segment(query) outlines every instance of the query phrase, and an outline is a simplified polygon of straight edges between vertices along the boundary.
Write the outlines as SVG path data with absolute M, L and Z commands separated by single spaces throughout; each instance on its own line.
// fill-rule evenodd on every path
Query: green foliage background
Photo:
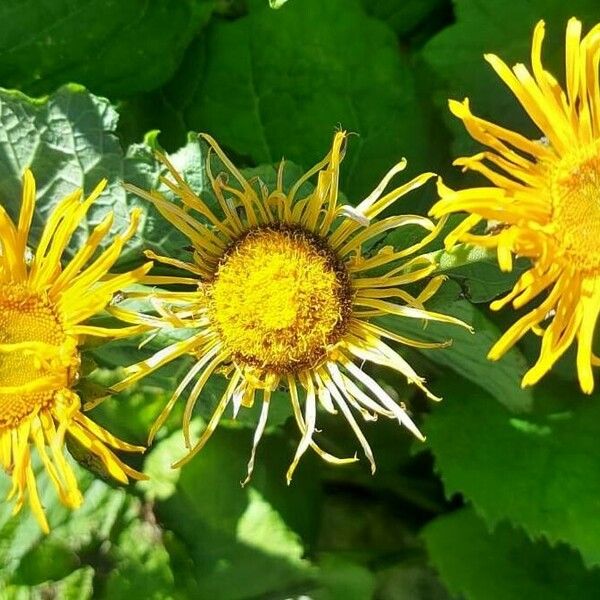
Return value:
M 122 489 L 102 480 L 101 474 L 78 470 L 86 498 L 84 507 L 73 514 L 59 505 L 43 477 L 42 492 L 53 531 L 44 537 L 27 510 L 12 519 L 9 503 L 0 502 L 0 598 L 212 599 L 441 600 L 456 596 L 475 600 L 596 598 L 600 593 L 600 397 L 579 394 L 571 353 L 536 390 L 521 390 L 520 378 L 535 356 L 538 341 L 528 338 L 496 365 L 484 360 L 488 349 L 514 315 L 489 313 L 486 303 L 510 287 L 515 277 L 501 274 L 492 260 L 474 254 L 468 265 L 458 267 L 433 244 L 450 279 L 430 305 L 474 324 L 476 335 L 443 326 L 387 321 L 389 327 L 429 339 L 455 338 L 449 350 L 403 352 L 445 400 L 434 407 L 382 368 L 371 373 L 400 399 L 409 401 L 429 438 L 423 446 L 389 422 L 370 424 L 365 429 L 377 455 L 378 471 L 373 478 L 364 463 L 336 469 L 306 457 L 289 489 L 283 477 L 299 437 L 283 394 L 278 400 L 251 484 L 241 487 L 256 414 L 249 410 L 236 422 L 225 420 L 205 450 L 180 472 L 168 467 L 183 452 L 176 414 L 141 464 L 152 480 Z M 19 211 L 21 174 L 30 165 L 39 185 L 39 208 L 33 233 L 35 239 L 55 202 L 77 185 L 89 192 L 103 176 L 110 184 L 73 240 L 72 249 L 109 208 L 121 229 L 134 203 L 145 211 L 140 232 L 121 259 L 123 269 L 139 263 L 143 246 L 177 254 L 186 244 L 148 205 L 123 191 L 123 179 L 147 188 L 157 186 L 159 170 L 144 134 L 152 130 L 197 191 L 205 190 L 204 149 L 189 131 L 213 134 L 240 165 L 272 182 L 275 163 L 285 156 L 299 173 L 324 156 L 338 124 L 354 132 L 343 167 L 342 189 L 349 202 L 357 203 L 402 155 L 410 161 L 406 176 L 433 169 L 456 186 L 468 182 L 451 164 L 452 157 L 477 148 L 446 109 L 446 99 L 469 96 L 476 113 L 536 137 L 540 135 L 482 59 L 483 52 L 496 52 L 510 63 L 528 60 L 532 27 L 539 18 L 547 20 L 546 62 L 562 80 L 564 27 L 569 16 L 579 16 L 587 30 L 600 19 L 597 0 L 503 2 L 484 0 L 273 0 L 240 0 L 0 0 L 0 165 L 0 201 L 14 215 Z M 143 443 L 150 424 L 187 366 L 182 360 L 97 408 L 94 417 L 128 440 Z M 93 349 L 97 382 L 108 383 L 139 356 L 135 341 Z M 323 415 L 328 445 L 342 452 L 355 449 L 343 420 Z M 436 197 L 433 184 L 402 199 L 396 211 L 425 213 Z M 224 386 L 216 377 L 200 404 L 194 425 L 199 429 Z M 384 243 L 399 245 L 407 241 L 394 232 Z M 8 490 L 8 478 L 0 475 L 0 497 Z

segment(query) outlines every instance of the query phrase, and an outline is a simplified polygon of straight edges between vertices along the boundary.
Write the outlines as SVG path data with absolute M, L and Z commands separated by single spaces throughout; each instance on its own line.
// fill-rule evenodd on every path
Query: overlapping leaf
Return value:
M 108 180 L 107 188 L 90 209 L 86 220 L 81 223 L 68 248 L 71 253 L 83 243 L 91 229 L 111 210 L 115 216 L 114 231 L 120 231 L 128 226 L 130 209 L 139 205 L 143 215 L 138 233 L 122 254 L 121 263 L 141 263 L 143 247 L 153 247 L 160 251 L 179 250 L 185 243 L 183 236 L 167 224 L 148 203 L 126 193 L 122 186 L 124 179 L 146 188 L 156 187 L 159 169 L 148 147 L 142 145 L 132 146 L 126 156 L 114 133 L 118 118 L 116 111 L 107 100 L 93 96 L 80 86 L 67 85 L 49 97 L 41 100 L 34 100 L 18 92 L 0 91 L 0 200 L 13 218 L 17 218 L 21 201 L 21 178 L 25 169 L 30 167 L 36 180 L 38 191 L 38 202 L 31 233 L 30 244 L 35 247 L 48 216 L 61 198 L 80 187 L 88 195 L 103 178 Z
M 492 534 L 470 508 L 434 520 L 423 532 L 432 562 L 440 572 L 450 591 L 468 600 L 513 600 L 517 598 L 543 598 L 547 600 L 576 600 L 595 597 L 600 585 L 600 571 L 596 569 L 590 572 L 586 571 L 579 556 L 562 545 L 552 548 L 544 542 L 532 542 L 520 531 L 502 524 Z
M 437 98 L 441 108 L 456 135 L 455 154 L 473 151 L 477 146 L 468 136 L 459 120 L 449 115 L 446 104 L 447 97 L 461 100 L 466 97 L 470 98 L 472 110 L 479 115 L 534 138 L 539 138 L 542 134 L 526 115 L 516 99 L 483 58 L 484 53 L 495 53 L 510 66 L 518 62 L 528 64 L 531 51 L 531 37 L 535 24 L 543 18 L 547 24 L 547 39 L 545 43 L 544 65 L 558 80 L 564 82 L 564 36 L 567 20 L 574 15 L 584 22 L 586 29 L 594 25 L 598 19 L 598 9 L 595 3 L 589 0 L 577 0 L 567 3 L 557 0 L 533 0 L 528 2 L 506 3 L 493 0 L 456 0 L 455 5 L 456 23 L 446 28 L 430 41 L 424 51 L 424 57 L 441 83 L 437 88 Z
M 24 3 L 17 0 L 10 0 L 0 5 L 0 21 L 3 25 L 0 40 L 0 86 L 18 88 L 31 94 L 46 94 L 65 83 L 78 82 L 101 94 L 110 94 L 117 97 L 155 88 L 169 78 L 177 66 L 183 52 L 192 38 L 208 20 L 215 4 L 213 0 L 86 0 L 75 2 L 67 0 L 40 0 Z
M 543 536 L 552 542 L 563 541 L 580 550 L 586 565 L 600 564 L 600 528 L 597 517 L 600 494 L 600 474 L 597 467 L 597 442 L 600 431 L 600 403 L 598 395 L 588 398 L 574 392 L 571 386 L 557 386 L 556 382 L 536 390 L 536 412 L 530 416 L 516 416 L 497 403 L 479 388 L 456 381 L 446 381 L 441 385 L 446 400 L 434 410 L 427 420 L 425 430 L 448 494 L 463 493 L 491 525 L 508 519 L 522 527 L 534 538 Z M 553 397 L 564 398 L 558 407 Z
M 165 144 L 175 146 L 182 143 L 181 128 L 210 132 L 226 147 L 255 164 L 277 162 L 283 157 L 308 168 L 320 160 L 328 150 L 334 130 L 340 126 L 358 134 L 349 145 L 343 185 L 351 201 L 359 201 L 403 155 L 409 160 L 409 174 L 436 167 L 445 149 L 436 137 L 434 126 L 429 124 L 427 102 L 417 98 L 414 77 L 407 58 L 400 54 L 392 31 L 382 22 L 367 16 L 357 0 L 304 0 L 287 4 L 280 10 L 272 12 L 264 2 L 255 3 L 249 15 L 232 22 L 216 22 L 207 33 L 207 38 L 193 44 L 187 52 L 179 72 L 157 101 L 167 100 L 164 107 L 152 114 L 161 129 L 164 115 L 170 120 Z M 169 137 L 174 125 L 180 129 L 179 137 Z M 152 111 L 155 101 L 144 109 Z
M 173 597 L 174 586 L 169 557 L 162 543 L 161 532 L 152 520 L 150 511 L 145 514 L 141 502 L 123 490 L 94 479 L 81 469 L 76 469 L 84 493 L 84 505 L 74 513 L 60 504 L 45 474 L 39 477 L 42 496 L 52 531 L 47 537 L 43 534 L 27 507 L 16 517 L 10 516 L 9 504 L 4 502 L 0 506 L 0 597 L 7 598 L 55 597 L 82 600 L 90 598 L 130 598 L 133 589 L 147 589 L 146 597 L 158 600 Z M 0 497 L 4 498 L 7 491 L 7 481 L 3 478 L 0 482 Z
M 217 597 L 224 600 L 253 597 L 311 584 L 318 572 L 303 558 L 303 544 L 299 534 L 308 536 L 315 525 L 315 481 L 299 473 L 293 484 L 295 494 L 288 494 L 284 478 L 287 461 L 294 453 L 280 437 L 263 439 L 252 483 L 243 488 L 239 484 L 244 478 L 251 445 L 251 432 L 221 429 L 210 441 L 201 454 L 183 469 L 167 479 L 169 464 L 182 455 L 181 436 L 177 434 L 161 443 L 150 455 L 149 467 L 153 475 L 163 473 L 143 486 L 151 498 L 161 498 L 156 510 L 163 525 L 173 531 L 181 541 L 168 547 L 179 566 L 193 562 L 192 577 L 188 582 L 195 597 Z

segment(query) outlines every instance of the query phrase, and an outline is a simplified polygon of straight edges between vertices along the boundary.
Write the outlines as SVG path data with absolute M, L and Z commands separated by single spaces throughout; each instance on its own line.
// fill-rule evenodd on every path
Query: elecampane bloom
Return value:
M 509 294 L 490 305 L 495 311 L 510 303 L 518 310 L 535 300 L 536 304 L 510 328 L 490 350 L 489 358 L 497 360 L 530 330 L 541 336 L 541 349 L 538 361 L 523 377 L 523 387 L 538 382 L 577 338 L 577 370 L 582 391 L 591 393 L 594 386 L 592 366 L 600 363 L 591 346 L 600 306 L 600 101 L 599 67 L 600 53 L 600 24 L 582 38 L 580 21 L 572 17 L 566 28 L 566 89 L 562 88 L 554 77 L 543 68 L 541 58 L 544 22 L 540 21 L 534 29 L 531 57 L 531 72 L 521 63 L 510 69 L 496 55 L 485 55 L 486 59 L 514 94 L 544 136 L 535 141 L 473 115 L 467 99 L 462 102 L 450 101 L 450 110 L 461 119 L 472 137 L 490 148 L 473 156 L 457 159 L 455 164 L 482 174 L 491 182 L 491 186 L 454 191 L 439 183 L 440 199 L 430 213 L 438 217 L 465 210 L 470 215 L 445 239 L 448 248 L 458 241 L 496 249 L 501 270 L 512 271 L 513 255 L 530 258 L 533 265 L 519 279 Z M 488 227 L 487 232 L 472 232 L 484 222 Z
M 93 256 L 110 229 L 113 221 L 112 212 L 107 215 L 63 269 L 61 257 L 73 233 L 84 218 L 89 207 L 104 189 L 106 182 L 101 182 L 87 199 L 82 199 L 82 190 L 78 189 L 60 201 L 50 216 L 35 250 L 28 248 L 28 239 L 35 208 L 35 182 L 30 170 L 24 173 L 22 203 L 18 222 L 14 223 L 0 204 L 0 464 L 13 480 L 9 496 L 15 500 L 14 512 L 21 510 L 27 495 L 32 509 L 43 530 L 48 532 L 48 525 L 38 493 L 30 456 L 34 447 L 63 504 L 71 508 L 77 508 L 83 501 L 74 474 L 64 455 L 65 436 L 69 436 L 77 443 L 101 460 L 110 476 L 127 483 L 129 476 L 139 479 L 142 475 L 124 464 L 110 448 L 139 453 L 144 448 L 124 443 L 96 424 L 81 412 L 80 399 L 73 388 L 79 378 L 80 360 L 79 344 L 85 336 L 112 338 L 139 333 L 141 327 L 105 328 L 85 324 L 86 319 L 102 311 L 117 290 L 140 279 L 148 271 L 149 265 L 116 276 L 107 273 L 119 256 L 123 246 L 136 230 L 140 213 L 133 211 L 130 227 L 92 261 Z
M 159 156 L 172 176 L 162 180 L 181 200 L 181 206 L 158 193 L 129 188 L 153 203 L 162 215 L 187 236 L 193 245 L 193 257 L 189 261 L 147 253 L 160 262 L 188 271 L 190 277 L 159 277 L 155 282 L 190 285 L 190 292 L 155 292 L 153 302 L 160 314 L 140 321 L 149 325 L 197 328 L 188 338 L 168 346 L 149 359 L 131 367 L 119 390 L 182 354 L 191 354 L 198 360 L 184 378 L 151 430 L 150 441 L 164 422 L 179 397 L 191 385 L 184 413 L 184 435 L 189 454 L 174 465 L 179 467 L 204 446 L 230 403 L 235 417 L 241 406 L 250 407 L 258 398 L 262 404 L 247 474 L 252 472 L 256 448 L 266 424 L 273 393 L 281 384 L 286 388 L 302 437 L 287 475 L 289 481 L 302 454 L 311 446 L 322 458 L 334 463 L 351 462 L 357 458 L 336 458 L 322 449 L 314 439 L 318 404 L 331 413 L 342 412 L 374 468 L 373 455 L 355 417 L 355 413 L 370 421 L 382 416 L 397 420 L 419 438 L 423 438 L 405 410 L 356 363 L 368 361 L 395 369 L 432 398 L 423 381 L 412 368 L 384 339 L 419 348 L 440 346 L 403 337 L 371 321 L 381 315 L 456 323 L 452 317 L 427 311 L 422 304 L 440 287 L 443 277 L 432 278 L 415 297 L 402 287 L 425 279 L 437 268 L 427 258 L 414 255 L 437 235 L 438 230 L 428 218 L 412 215 L 391 216 L 374 223 L 370 221 L 409 191 L 420 186 L 433 175 L 428 172 L 384 194 L 392 177 L 406 165 L 403 161 L 391 170 L 373 193 L 355 208 L 338 204 L 338 180 L 346 133 L 336 133 L 330 154 L 284 192 L 282 163 L 274 192 L 257 181 L 257 189 L 236 169 L 212 138 L 204 136 L 238 185 L 230 184 L 226 175 L 213 176 L 209 159 L 207 170 L 218 204 L 216 210 L 192 191 L 165 156 Z M 192 412 L 206 382 L 217 369 L 228 377 L 228 386 L 201 437 L 192 444 L 189 427 Z M 426 234 L 419 242 L 398 251 L 388 246 L 373 254 L 363 252 L 363 247 L 390 230 L 409 225 L 423 228 Z M 301 196 L 300 189 L 316 174 L 317 182 L 313 192 Z

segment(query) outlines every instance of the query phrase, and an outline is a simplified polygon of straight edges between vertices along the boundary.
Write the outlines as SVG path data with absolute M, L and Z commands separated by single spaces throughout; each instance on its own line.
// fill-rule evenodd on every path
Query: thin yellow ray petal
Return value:
M 247 467 L 247 475 L 242 484 L 243 487 L 250 481 L 254 468 L 257 447 L 262 437 L 267 423 L 270 404 L 271 394 L 270 390 L 265 389 L 263 392 L 263 402 L 259 418 L 253 438 L 253 443 L 250 458 Z
M 17 250 L 23 258 L 25 255 L 29 233 L 35 207 L 36 197 L 36 184 L 32 172 L 28 169 L 26 169 L 23 176 L 23 183 L 22 200 L 17 229 Z
M 588 287 L 594 288 L 589 297 L 583 300 L 581 325 L 579 329 L 577 356 L 577 371 L 580 384 L 582 391 L 587 394 L 591 394 L 594 388 L 594 380 L 592 370 L 592 345 L 597 322 L 600 311 L 600 284 L 595 282 Z
M 111 387 L 112 392 L 118 393 L 143 377 L 151 373 L 172 360 L 187 353 L 193 352 L 202 336 L 203 335 L 200 334 L 191 336 L 186 340 L 176 342 L 159 351 L 151 357 L 145 360 L 125 368 L 126 378 Z
M 421 433 L 405 411 L 395 402 L 375 380 L 355 365 L 350 359 L 347 358 L 343 363 L 344 368 L 356 379 L 362 383 L 365 387 L 372 391 L 385 408 L 389 410 L 393 413 L 400 424 L 405 426 L 416 437 L 422 441 L 426 439 Z
M 335 402 L 339 407 L 354 433 L 360 444 L 371 466 L 371 473 L 374 474 L 376 470 L 376 465 L 372 450 L 367 440 L 351 412 L 344 398 L 335 385 L 333 385 L 329 388 Z
M 188 454 L 174 463 L 173 463 L 172 468 L 179 468 L 191 460 L 205 445 L 212 435 L 227 407 L 231 399 L 231 396 L 224 394 L 212 415 L 210 420 L 201 436 L 194 446 L 189 450 Z
M 50 530 L 49 525 L 39 498 L 35 477 L 30 463 L 26 469 L 27 486 L 30 504 L 32 511 L 42 530 L 45 534 L 49 534 Z
M 294 458 L 287 471 L 286 478 L 288 485 L 290 484 L 294 473 L 301 458 L 311 444 L 316 425 L 316 401 L 314 383 L 310 374 L 308 374 L 303 377 L 306 387 L 305 412 L 304 418 L 300 415 L 296 384 L 290 384 L 290 393 L 292 397 L 292 405 L 296 415 L 296 420 L 300 427 L 302 433 L 302 437 L 298 445 Z
M 189 427 L 191 421 L 192 413 L 201 392 L 210 377 L 219 366 L 229 358 L 229 351 L 217 353 L 204 368 L 190 393 L 185 405 L 183 419 L 183 431 L 186 448 L 191 448 L 190 432 Z M 231 397 L 233 390 L 228 388 L 224 396 Z

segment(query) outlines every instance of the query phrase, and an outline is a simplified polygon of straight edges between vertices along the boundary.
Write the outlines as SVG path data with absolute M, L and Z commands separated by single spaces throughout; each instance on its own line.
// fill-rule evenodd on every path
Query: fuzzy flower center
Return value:
M 235 242 L 223 259 L 212 284 L 210 312 L 224 343 L 238 363 L 280 373 L 290 373 L 314 365 L 324 358 L 328 347 L 339 339 L 345 328 L 351 307 L 352 294 L 346 269 L 325 242 L 316 236 L 298 228 L 280 226 L 254 229 Z
M 47 405 L 52 401 L 55 391 L 68 383 L 68 364 L 76 362 L 78 357 L 74 354 L 67 358 L 67 366 L 60 350 L 67 339 L 53 306 L 47 299 L 19 285 L 0 285 L 0 381 L 0 428 L 17 426 L 21 421 L 36 409 Z
M 585 271 L 600 271 L 600 145 L 593 145 L 564 158 L 560 163 L 552 179 L 551 190 L 553 209 L 552 221 L 556 228 L 556 237 L 568 258 L 577 269 Z

